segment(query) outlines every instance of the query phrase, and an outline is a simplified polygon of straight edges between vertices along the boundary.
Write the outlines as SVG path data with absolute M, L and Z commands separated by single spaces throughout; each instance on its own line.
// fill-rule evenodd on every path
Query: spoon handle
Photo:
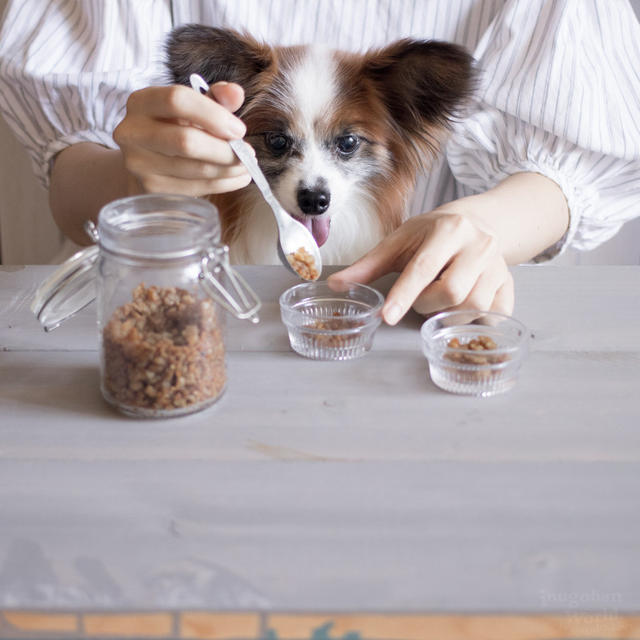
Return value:
M 265 177 L 247 143 L 240 139 L 233 139 L 228 141 L 234 152 L 247 169 L 254 182 L 273 211 L 279 228 L 283 227 L 285 223 L 285 219 L 280 204 L 277 200 L 272 192 L 268 182 Z M 201 93 L 207 94 L 209 90 L 209 86 L 203 78 L 199 75 L 194 73 L 190 75 L 190 82 L 193 89 Z
M 283 224 L 283 218 L 281 206 L 275 197 L 268 182 L 265 177 L 247 143 L 240 139 L 231 139 L 229 143 L 234 152 L 247 169 L 254 182 L 273 211 L 279 227 Z
M 277 251 L 282 264 L 294 273 L 304 279 L 311 280 L 319 279 L 322 269 L 322 259 L 317 245 L 310 231 L 300 222 L 291 217 L 282 207 L 273 193 L 267 180 L 259 166 L 251 147 L 241 139 L 231 139 L 229 144 L 236 155 L 247 169 L 255 184 L 272 210 L 278 228 Z M 190 75 L 190 81 L 192 88 L 200 93 L 207 94 L 210 87 L 202 77 L 195 73 Z M 305 258 L 302 263 L 306 270 L 300 271 L 289 259 L 288 254 L 294 256 L 303 248 L 311 259 L 311 263 Z M 309 265 L 313 268 L 312 274 L 309 278 L 306 272 L 311 270 Z

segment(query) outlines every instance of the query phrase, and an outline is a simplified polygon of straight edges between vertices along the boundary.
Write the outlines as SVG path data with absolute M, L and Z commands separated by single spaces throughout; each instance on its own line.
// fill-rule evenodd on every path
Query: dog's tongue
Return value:
M 304 220 L 300 220 L 307 228 L 311 232 L 319 247 L 325 243 L 329 235 L 330 225 L 331 219 L 328 217 L 323 216 L 318 218 L 316 217 L 312 218 L 308 217 Z

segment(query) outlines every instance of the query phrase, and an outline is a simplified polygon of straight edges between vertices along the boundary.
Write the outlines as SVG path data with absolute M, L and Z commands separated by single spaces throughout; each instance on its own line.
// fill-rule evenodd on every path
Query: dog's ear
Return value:
M 266 45 L 260 43 L 249 36 L 227 29 L 213 28 L 195 24 L 189 24 L 174 29 L 169 35 L 166 45 L 166 63 L 173 83 L 189 85 L 189 76 L 193 73 L 199 74 L 210 84 L 220 81 L 225 81 L 237 83 L 247 90 L 261 72 L 268 68 L 272 62 L 271 49 Z
M 439 41 L 422 41 L 403 39 L 367 55 L 363 63 L 363 74 L 374 82 L 379 96 L 385 104 L 396 126 L 400 128 L 402 133 L 415 140 L 420 139 L 430 147 L 434 147 L 434 131 L 446 129 L 472 95 L 475 85 L 475 71 L 472 57 L 461 46 Z

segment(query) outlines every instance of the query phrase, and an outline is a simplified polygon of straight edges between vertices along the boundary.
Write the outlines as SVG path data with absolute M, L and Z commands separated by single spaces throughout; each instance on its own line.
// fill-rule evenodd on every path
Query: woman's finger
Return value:
M 492 280 L 490 276 L 493 270 L 488 268 L 490 261 L 496 257 L 497 244 L 491 236 L 480 236 L 458 253 L 443 270 L 441 274 L 418 295 L 413 305 L 414 309 L 420 313 L 427 314 L 446 309 L 460 308 L 468 308 L 467 304 L 477 297 L 479 301 L 487 299 L 492 300 L 495 289 L 503 282 L 500 274 L 494 272 Z M 494 289 L 484 293 L 485 288 Z
M 240 85 L 223 81 L 221 81 L 214 84 L 210 87 L 210 95 L 214 100 L 231 112 L 237 111 L 242 105 L 244 101 L 244 91 Z
M 487 311 L 492 308 L 497 291 L 505 284 L 508 271 L 504 263 L 496 260 L 494 264 L 484 269 L 472 287 L 469 293 L 463 301 L 454 305 L 445 305 L 435 309 L 429 302 L 425 303 L 421 295 L 416 301 L 413 308 L 418 312 L 426 315 L 433 312 L 446 309 L 451 311 L 460 310 L 478 310 Z
M 456 258 L 460 252 L 473 238 L 474 228 L 468 221 L 458 215 L 445 214 L 428 219 L 429 224 L 422 236 L 424 240 L 421 246 L 415 251 L 389 293 L 383 309 L 383 317 L 388 324 L 396 324 L 417 299 Z M 471 273 L 467 278 L 473 283 L 478 278 L 478 270 L 469 262 Z M 464 285 L 449 284 L 449 288 L 460 285 L 464 291 Z
M 215 180 L 238 177 L 247 174 L 246 167 L 240 162 L 230 165 L 226 165 L 189 158 L 184 158 L 176 156 L 168 156 L 138 147 L 134 153 L 129 154 L 126 160 L 126 166 L 128 170 L 137 175 L 143 175 L 147 173 L 184 179 Z
M 124 121 L 114 132 L 114 139 L 121 148 L 142 148 L 165 156 L 189 158 L 206 162 L 224 165 L 232 165 L 240 163 L 226 140 L 218 138 L 198 128 L 176 124 L 171 122 L 159 122 L 146 119 L 132 118 L 128 122 Z
M 394 325 L 402 318 L 422 292 L 431 284 L 446 265 L 451 253 L 447 249 L 438 251 L 431 246 L 431 240 L 429 240 L 407 265 L 390 290 L 382 311 L 384 320 L 390 325 Z
M 497 291 L 494 297 L 490 310 L 508 315 L 512 315 L 515 301 L 515 292 L 513 278 L 509 272 L 508 277 L 502 286 Z
M 240 189 L 247 186 L 251 182 L 251 178 L 248 173 L 240 176 L 211 180 L 199 180 L 178 178 L 169 176 L 164 176 L 155 174 L 139 176 L 138 181 L 143 190 L 148 193 L 172 193 L 197 197 L 212 194 L 229 192 Z
M 404 235 L 400 229 L 383 239 L 380 243 L 361 258 L 348 267 L 331 275 L 328 279 L 332 281 L 368 283 L 386 274 L 400 269 L 398 262 L 398 256 L 404 250 L 408 252 L 405 243 Z
M 180 85 L 172 85 L 161 87 L 149 87 L 132 93 L 127 102 L 127 114 L 142 114 L 148 118 L 169 120 L 178 119 L 183 119 L 213 135 L 225 139 L 242 138 L 247 133 L 244 123 L 226 108 L 209 97 L 201 94 L 191 88 Z

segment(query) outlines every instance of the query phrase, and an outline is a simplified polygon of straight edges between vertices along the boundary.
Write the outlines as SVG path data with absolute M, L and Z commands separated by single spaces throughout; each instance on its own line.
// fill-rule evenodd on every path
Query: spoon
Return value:
M 300 222 L 289 215 L 275 197 L 248 144 L 240 139 L 231 139 L 229 143 L 233 151 L 247 169 L 257 187 L 272 210 L 274 214 L 278 230 L 277 252 L 282 264 L 303 279 L 312 281 L 318 279 L 322 270 L 322 260 L 318 246 L 311 232 Z M 210 87 L 199 74 L 191 74 L 190 81 L 192 88 L 207 95 Z

